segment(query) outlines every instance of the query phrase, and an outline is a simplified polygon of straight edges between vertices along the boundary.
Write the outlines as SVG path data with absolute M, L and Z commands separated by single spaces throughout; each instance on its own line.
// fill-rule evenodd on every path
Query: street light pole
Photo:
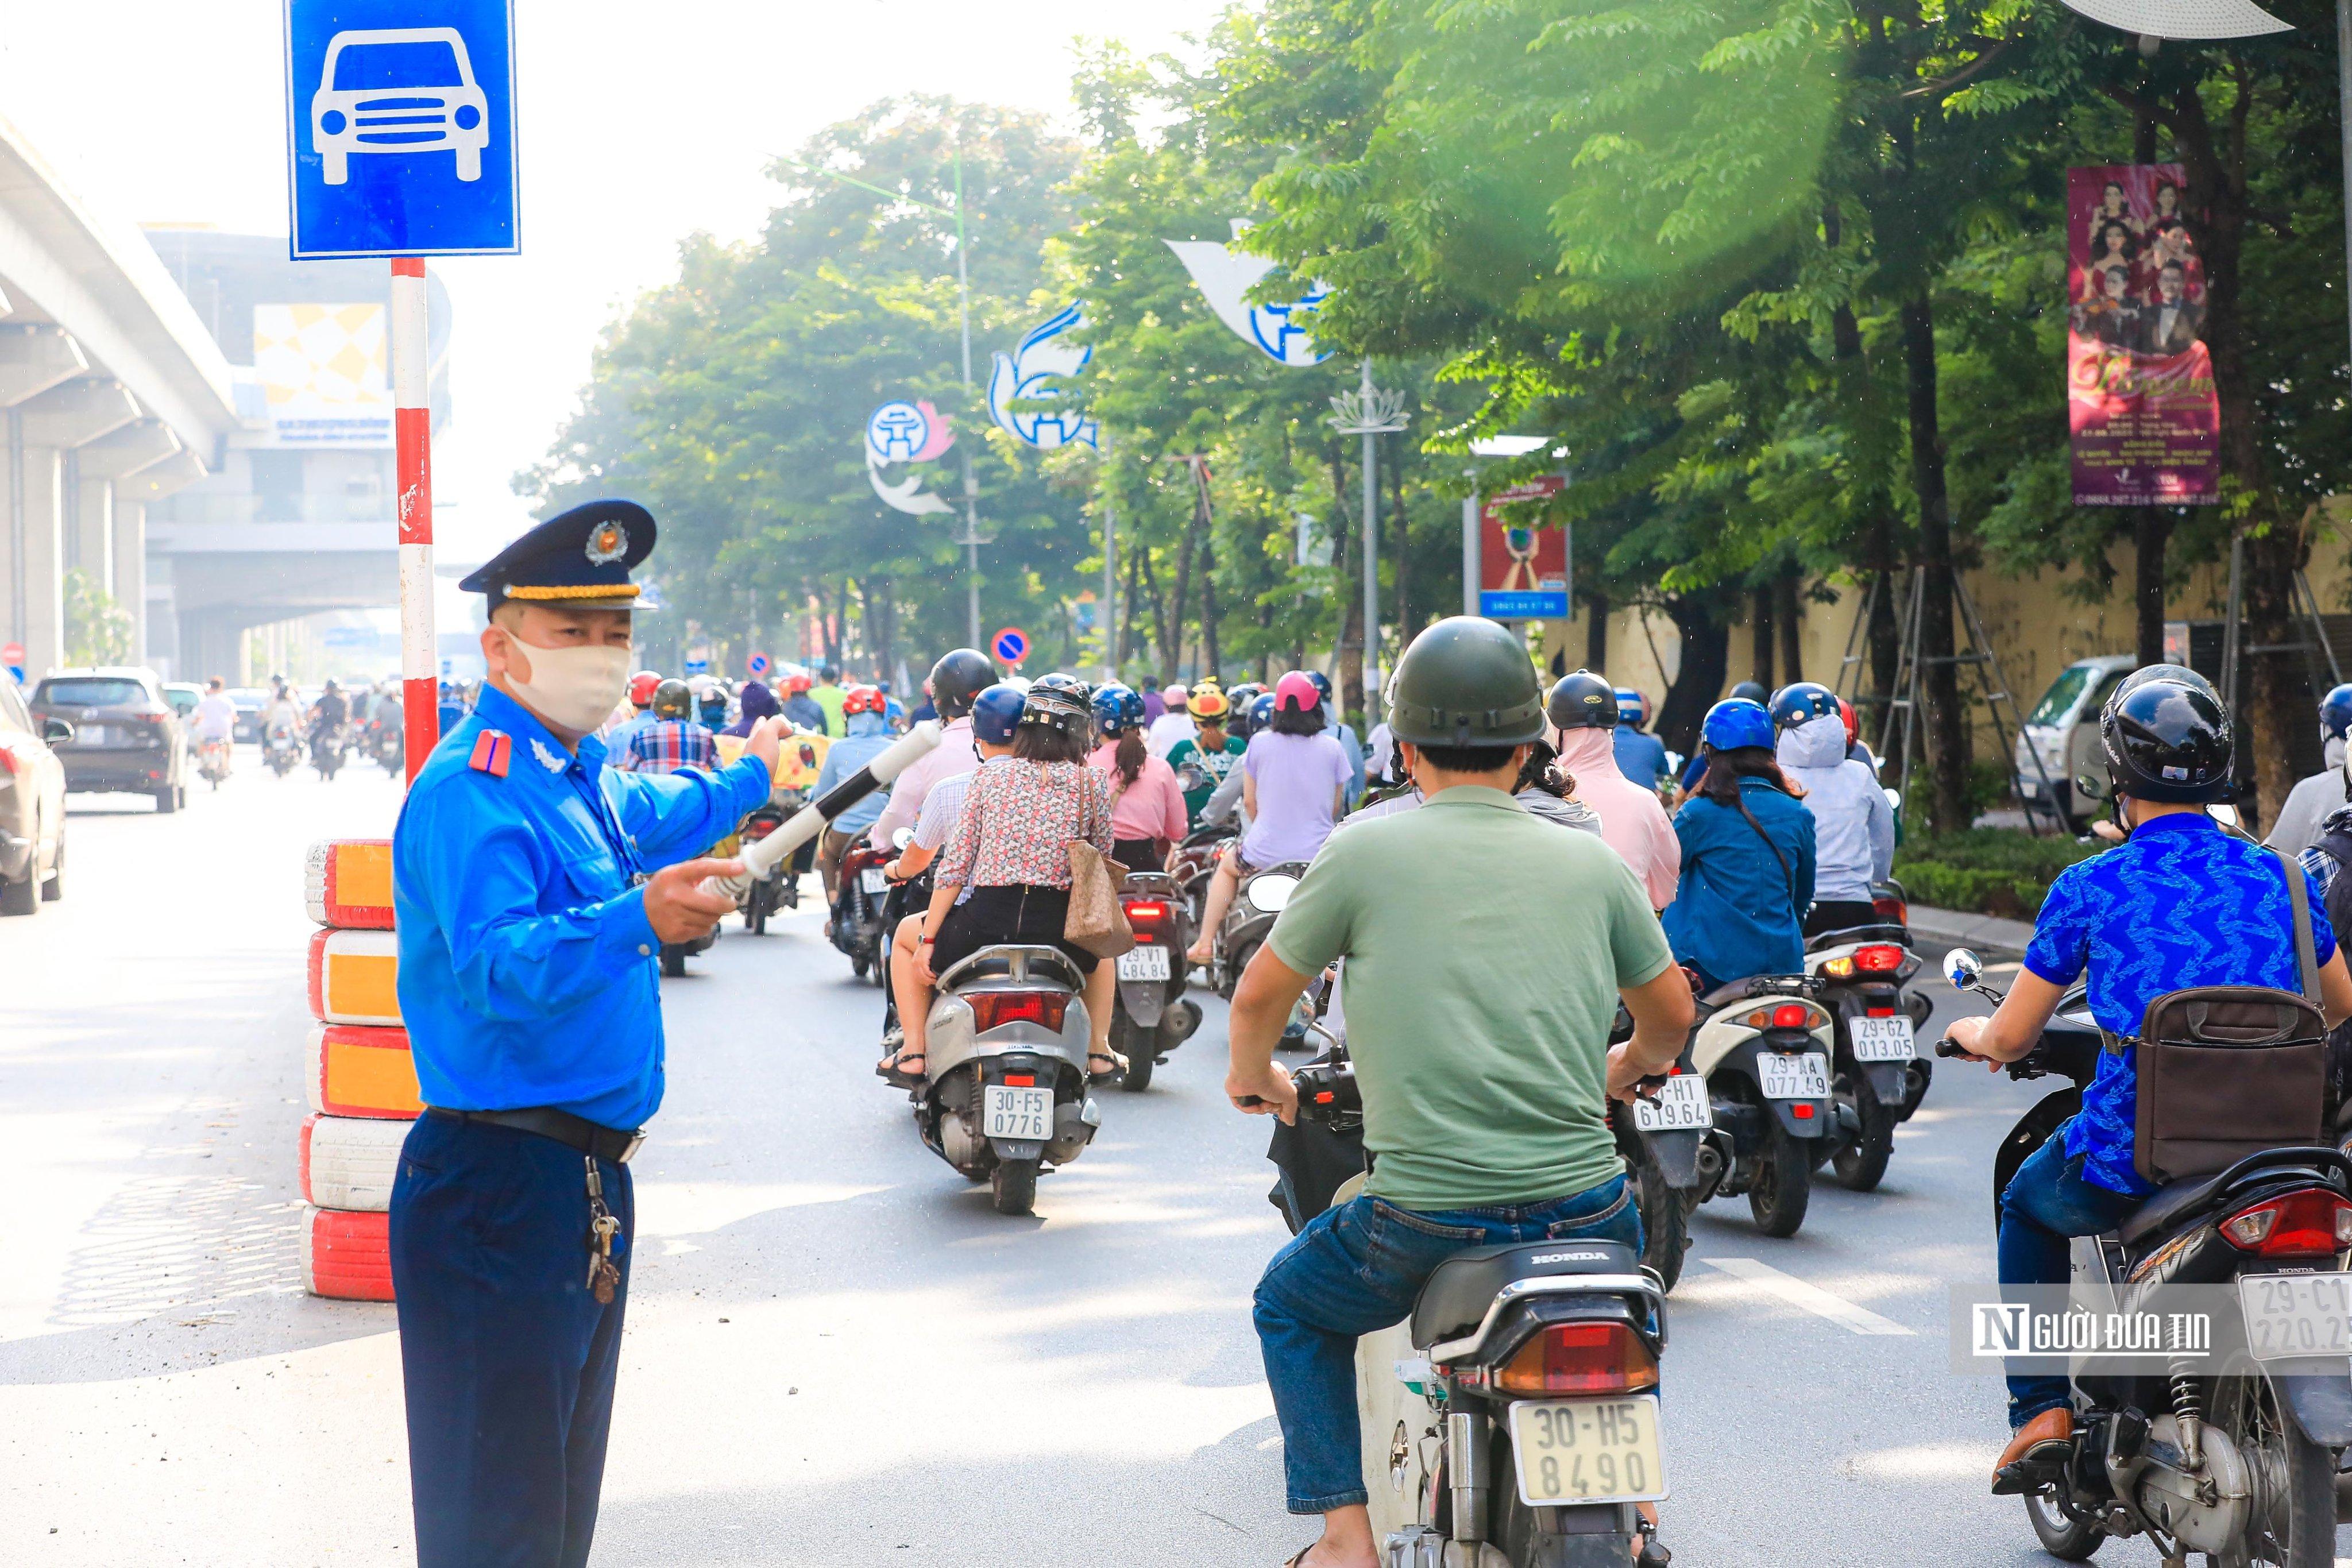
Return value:
M 976 515 L 977 485 L 972 464 L 971 441 L 961 443 L 965 515 L 965 543 L 967 553 L 968 617 L 970 646 L 980 646 L 981 627 L 977 549 L 980 542 Z M 969 411 L 972 389 L 971 331 L 969 314 L 969 289 L 961 155 L 959 149 L 955 161 L 956 208 L 962 378 Z
M 1378 668 L 1377 510 L 1377 438 L 1380 434 L 1402 431 L 1407 423 L 1402 392 L 1379 390 L 1374 384 L 1370 357 L 1361 359 L 1359 389 L 1331 397 L 1332 423 L 1338 433 L 1360 435 L 1362 439 L 1363 682 L 1368 702 L 1380 685 Z
M 1104 638 L 1103 661 L 1105 680 L 1118 679 L 1116 540 L 1117 529 L 1115 479 L 1108 469 L 1112 438 L 1108 428 L 1099 428 L 1099 461 L 1105 481 L 1103 492 L 1103 598 L 1098 621 Z
M 2352 0 L 2338 0 L 2336 15 L 2336 37 L 2338 52 L 2339 99 L 2342 174 L 2345 194 L 2345 217 L 2347 244 L 2346 265 L 2347 289 L 2352 289 Z M 2352 293 L 2347 293 L 2347 302 L 2352 302 Z M 2352 311 L 2347 311 L 2347 319 L 2352 321 Z

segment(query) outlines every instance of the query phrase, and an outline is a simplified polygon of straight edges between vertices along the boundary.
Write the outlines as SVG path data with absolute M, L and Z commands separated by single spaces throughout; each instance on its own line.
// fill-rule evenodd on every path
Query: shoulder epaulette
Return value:
M 506 732 L 485 728 L 478 732 L 469 761 L 469 767 L 502 778 L 508 776 L 512 751 L 511 739 Z

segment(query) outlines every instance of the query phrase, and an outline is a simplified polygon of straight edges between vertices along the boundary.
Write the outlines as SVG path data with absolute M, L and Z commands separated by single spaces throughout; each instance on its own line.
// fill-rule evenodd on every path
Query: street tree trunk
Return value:
M 1192 589 L 1192 575 L 1201 531 L 1201 511 L 1197 500 L 1181 544 L 1170 608 L 1174 621 L 1163 651 L 1163 682 L 1177 679 L 1181 658 L 1186 617 Z
M 2166 555 L 2174 520 L 2168 508 L 2143 507 L 2134 518 L 2136 657 L 2142 666 L 2162 662 L 2166 614 Z
M 1393 599 L 1398 639 L 1397 655 L 1409 647 L 1420 629 L 1412 597 L 1412 582 L 1410 519 L 1404 498 L 1403 463 L 1393 459 L 1388 465 L 1391 495 L 1391 513 L 1396 530 L 1393 554 Z
M 1343 712 L 1360 712 L 1363 708 L 1361 600 L 1359 575 L 1352 558 L 1360 522 L 1348 511 L 1346 477 L 1339 447 L 1336 443 L 1328 450 L 1328 465 L 1334 498 L 1334 514 L 1341 523 L 1336 561 L 1343 605 L 1337 656 L 1339 666 L 1339 693 Z
M 1969 827 L 1969 726 L 1958 695 L 1954 619 L 1955 581 L 1944 450 L 1939 433 L 1937 373 L 1933 308 L 1925 283 L 1900 308 L 1912 474 L 1919 508 L 1918 563 L 1926 575 L 1917 633 L 1932 820 L 1937 832 L 1952 832 Z
M 1605 594 L 1594 592 L 1586 598 L 1588 614 L 1585 660 L 1585 668 L 1597 673 L 1606 671 L 1608 654 L 1610 601 Z
M 1704 715 L 1723 689 L 1728 668 L 1729 627 L 1716 618 L 1707 595 L 1695 594 L 1670 597 L 1664 605 L 1680 636 L 1680 656 L 1676 672 L 1658 713 L 1655 731 L 1669 748 L 1686 753 L 1696 751 Z
M 1777 685 L 1774 677 L 1774 650 L 1773 596 L 1769 584 L 1758 585 L 1750 591 L 1751 670 L 1750 679 L 1771 691 Z
M 1799 576 L 1792 571 L 1776 579 L 1772 585 L 1775 597 L 1775 621 L 1779 635 L 1780 650 L 1779 664 L 1784 684 L 1803 680 L 1801 637 L 1802 629 Z

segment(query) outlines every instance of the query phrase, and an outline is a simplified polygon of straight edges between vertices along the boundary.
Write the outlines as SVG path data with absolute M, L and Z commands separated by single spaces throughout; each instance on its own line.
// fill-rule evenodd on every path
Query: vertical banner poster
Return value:
M 1554 474 L 1524 481 L 1484 499 L 1481 509 L 1480 615 L 1495 620 L 1565 619 L 1570 616 L 1568 532 L 1564 527 L 1534 527 L 1531 517 L 1524 521 L 1507 521 L 1504 509 L 1512 508 L 1524 515 L 1535 510 L 1518 504 L 1548 499 L 1564 489 L 1565 479 Z
M 2200 339 L 2206 279 L 2186 203 L 2186 184 L 2180 164 L 2076 166 L 2068 170 L 2068 384 L 2074 503 L 2087 506 L 2210 505 L 2218 501 L 2218 400 L 2209 353 Z

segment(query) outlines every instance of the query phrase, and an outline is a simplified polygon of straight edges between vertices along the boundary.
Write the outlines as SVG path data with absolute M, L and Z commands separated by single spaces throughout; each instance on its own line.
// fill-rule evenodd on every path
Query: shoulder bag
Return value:
M 2259 986 L 2205 986 L 2168 993 L 2148 1003 L 2137 1040 L 2111 1040 L 2111 1051 L 2136 1044 L 2137 1078 L 2134 1132 L 2135 1167 L 2145 1180 L 2160 1184 L 2220 1172 L 2240 1159 L 2270 1148 L 2316 1144 L 2322 1141 L 2328 1076 L 2325 1017 L 2316 1001 L 2318 980 L 2307 886 L 2296 858 L 2273 849 L 2287 879 L 2301 994 Z
M 1081 836 L 1069 841 L 1066 847 L 1071 871 L 1071 887 L 1064 934 L 1067 941 L 1099 958 L 1116 958 L 1137 945 L 1118 896 L 1125 869 L 1101 854 L 1085 830 L 1095 819 L 1085 773 L 1081 772 L 1077 783 L 1082 804 Z

